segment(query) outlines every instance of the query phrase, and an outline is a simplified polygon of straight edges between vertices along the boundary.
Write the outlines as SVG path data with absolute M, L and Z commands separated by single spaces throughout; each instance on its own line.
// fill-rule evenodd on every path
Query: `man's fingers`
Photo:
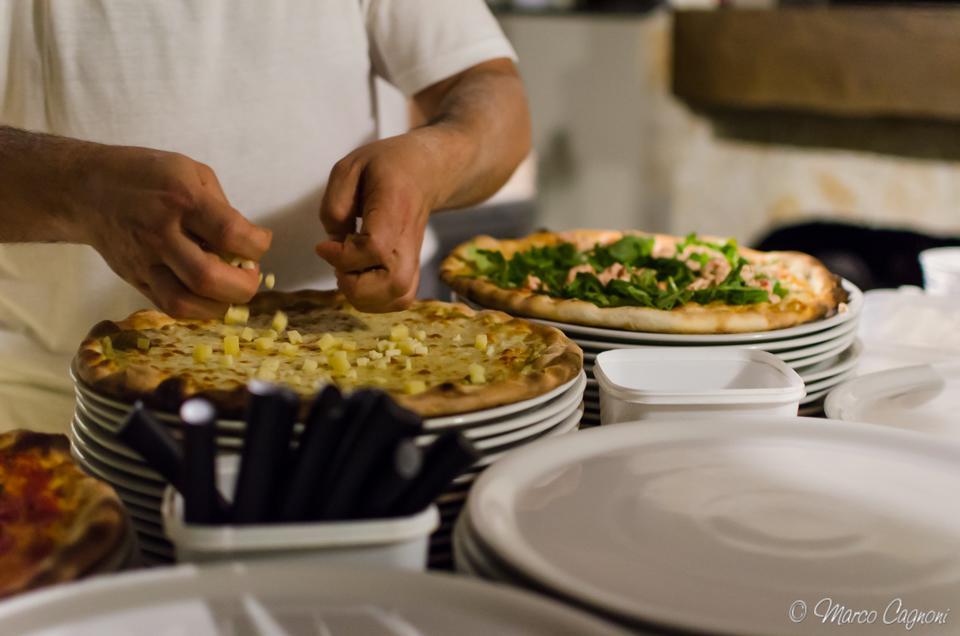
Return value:
M 270 247 L 272 236 L 271 230 L 254 225 L 223 200 L 209 192 L 201 202 L 200 209 L 184 217 L 184 228 L 199 237 L 214 251 L 220 254 L 229 254 L 256 261 L 260 260 Z
M 338 272 L 338 286 L 353 306 L 361 310 L 373 313 L 397 311 L 408 306 L 415 296 L 419 277 L 418 269 L 401 276 L 384 269 L 373 269 L 359 274 Z
M 164 262 L 188 290 L 197 296 L 223 303 L 246 303 L 254 295 L 258 286 L 258 273 L 256 269 L 250 270 L 231 266 L 214 253 L 203 250 L 198 244 L 182 233 L 175 232 L 165 242 L 162 257 Z
M 330 173 L 321 204 L 320 219 L 325 230 L 330 237 L 336 240 L 341 240 L 355 231 L 355 221 L 360 215 L 361 208 L 360 183 L 364 163 L 349 156 L 336 163 Z
M 343 242 L 329 241 L 317 245 L 317 253 L 331 264 L 337 271 L 353 273 L 359 273 L 375 267 L 387 267 L 382 254 L 382 250 L 367 235 L 350 235 Z
M 150 268 L 147 277 L 146 283 L 149 288 L 149 295 L 160 309 L 172 316 L 179 318 L 195 318 L 199 319 L 221 317 L 226 312 L 226 304 L 198 296 L 187 289 L 167 266 L 158 265 Z

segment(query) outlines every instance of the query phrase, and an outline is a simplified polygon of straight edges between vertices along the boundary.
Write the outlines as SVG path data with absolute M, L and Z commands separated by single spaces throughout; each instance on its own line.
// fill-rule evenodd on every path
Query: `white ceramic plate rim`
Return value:
M 838 339 L 856 330 L 858 326 L 858 320 L 852 320 L 821 332 L 798 338 L 779 341 L 734 343 L 719 345 L 681 345 L 692 347 L 707 346 L 713 349 L 726 349 L 741 348 L 768 351 L 780 355 L 780 352 L 808 347 L 832 340 Z M 573 341 L 584 349 L 585 357 L 593 358 L 596 354 L 594 350 L 634 348 L 664 347 L 663 343 L 628 343 L 612 341 L 588 340 L 572 336 Z
M 384 608 L 401 603 L 407 607 L 435 605 L 472 611 L 475 617 L 494 615 L 518 616 L 518 625 L 541 626 L 539 634 L 564 627 L 570 633 L 606 635 L 623 634 L 622 630 L 589 615 L 527 592 L 490 585 L 450 575 L 416 573 L 397 569 L 332 566 L 321 568 L 297 562 L 261 562 L 208 565 L 202 568 L 190 565 L 128 573 L 94 579 L 84 583 L 58 586 L 12 599 L 0 607 L 0 620 L 11 633 L 23 633 L 64 626 L 86 617 L 103 617 L 112 612 L 122 612 L 160 602 L 191 599 L 203 596 L 209 599 L 238 598 L 243 596 L 296 594 L 303 599 L 303 590 L 344 590 L 340 593 L 316 594 L 318 603 L 349 602 L 355 605 L 363 595 Z M 469 631 L 470 623 L 465 620 L 463 625 Z
M 592 327 L 570 323 L 563 323 L 542 319 L 523 316 L 523 318 L 558 328 L 569 336 L 581 335 L 594 336 L 607 340 L 626 342 L 632 341 L 691 344 L 740 343 L 779 340 L 809 334 L 828 329 L 849 321 L 858 315 L 863 305 L 863 292 L 851 282 L 844 279 L 841 283 L 850 296 L 846 311 L 825 319 L 779 330 L 738 334 L 661 334 L 650 332 L 636 332 Z M 474 308 L 482 308 L 477 304 L 455 295 L 456 299 Z
M 755 420 L 734 419 L 703 421 L 622 423 L 581 432 L 574 438 L 548 440 L 515 453 L 489 469 L 478 479 L 468 500 L 466 512 L 479 539 L 511 568 L 523 573 L 537 583 L 570 599 L 576 599 L 617 615 L 695 631 L 705 630 L 738 633 L 777 630 L 772 626 L 745 626 L 742 619 L 731 616 L 726 624 L 700 624 L 691 614 L 642 604 L 577 579 L 575 575 L 554 565 L 547 555 L 539 554 L 536 547 L 516 527 L 511 503 L 524 486 L 573 462 L 623 448 L 693 440 L 703 443 L 709 440 L 773 435 L 807 441 L 817 437 L 824 443 L 853 441 L 864 446 L 879 445 L 898 453 L 912 452 L 956 463 L 960 462 L 960 445 L 927 440 L 922 436 L 886 427 L 817 418 L 796 417 Z M 504 514 L 488 515 L 483 509 L 491 506 Z

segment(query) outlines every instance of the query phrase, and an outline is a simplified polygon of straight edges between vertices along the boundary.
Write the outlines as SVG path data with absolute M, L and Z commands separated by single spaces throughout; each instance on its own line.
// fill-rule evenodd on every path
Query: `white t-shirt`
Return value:
M 409 95 L 480 62 L 515 54 L 482 0 L 73 0 L 62 2 L 19 0 L 0 3 L 0 122 L 11 126 L 113 144 L 137 145 L 179 152 L 212 166 L 232 204 L 254 222 L 274 230 L 272 249 L 262 262 L 263 270 L 276 272 L 279 288 L 329 287 L 334 283 L 328 266 L 315 256 L 314 246 L 323 236 L 317 210 L 331 165 L 349 151 L 378 137 L 374 78 L 379 76 Z M 0 431 L 15 425 L 46 429 L 66 427 L 59 414 L 42 414 L 48 391 L 69 391 L 68 362 L 86 331 L 101 319 L 122 317 L 150 303 L 113 273 L 94 250 L 83 245 L 0 245 Z

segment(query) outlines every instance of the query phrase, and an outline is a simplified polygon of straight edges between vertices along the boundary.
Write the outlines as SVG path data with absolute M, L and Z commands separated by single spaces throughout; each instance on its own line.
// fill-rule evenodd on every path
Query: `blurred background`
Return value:
M 538 228 L 595 227 L 734 236 L 746 244 L 767 249 L 798 249 L 818 255 L 832 269 L 866 289 L 922 283 L 917 254 L 925 248 L 960 243 L 960 40 L 960 11 L 947 4 L 878 4 L 681 0 L 671 3 L 619 0 L 516 0 L 490 2 L 518 54 L 532 109 L 535 151 L 500 195 L 480 208 L 434 216 L 440 255 L 475 233 L 516 236 Z M 432 285 L 436 277 L 427 273 L 423 284 Z

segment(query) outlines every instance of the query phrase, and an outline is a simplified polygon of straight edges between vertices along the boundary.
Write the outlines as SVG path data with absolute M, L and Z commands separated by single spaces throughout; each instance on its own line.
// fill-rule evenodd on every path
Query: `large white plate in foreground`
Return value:
M 960 509 L 954 504 L 960 488 L 960 446 L 884 427 L 807 418 L 742 421 L 719 418 L 713 421 L 621 424 L 584 431 L 573 437 L 547 440 L 511 454 L 479 477 L 468 502 L 469 517 L 479 539 L 512 568 L 561 595 L 623 617 L 711 633 L 752 634 L 808 634 L 822 627 L 812 613 L 823 598 L 832 598 L 846 607 L 882 611 L 897 597 L 905 607 L 948 611 L 960 597 Z M 842 625 L 845 634 L 903 633 L 903 625 L 884 626 L 879 619 L 868 625 Z M 787 612 L 805 602 L 810 617 L 798 624 L 791 621 Z
M 948 436 L 960 442 L 960 362 L 905 367 L 868 374 L 844 383 L 829 394 L 825 403 L 827 416 L 842 420 L 853 420 Z
M 213 635 L 218 634 L 373 634 L 384 635 L 453 634 L 464 635 L 541 634 L 545 635 L 624 634 L 619 629 L 560 604 L 520 590 L 494 586 L 455 576 L 417 573 L 393 569 L 325 567 L 288 561 L 209 566 L 204 568 L 185 566 L 98 578 L 83 584 L 62 585 L 0 604 L 0 620 L 4 633 L 25 636 L 101 636 L 105 634 L 134 634 L 159 629 L 165 634 Z

